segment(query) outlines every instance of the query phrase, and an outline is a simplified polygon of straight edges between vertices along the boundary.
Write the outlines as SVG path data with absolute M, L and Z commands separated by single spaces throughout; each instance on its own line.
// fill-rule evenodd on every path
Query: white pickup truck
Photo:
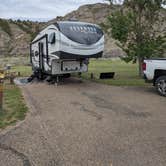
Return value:
M 144 77 L 147 83 L 148 82 L 152 82 L 153 84 L 156 88 L 160 95 L 165 96 L 166 98 L 166 57 L 165 59 L 161 59 L 159 58 L 157 59 L 152 59 L 144 60 L 144 63 L 142 64 L 143 74 L 144 72 Z

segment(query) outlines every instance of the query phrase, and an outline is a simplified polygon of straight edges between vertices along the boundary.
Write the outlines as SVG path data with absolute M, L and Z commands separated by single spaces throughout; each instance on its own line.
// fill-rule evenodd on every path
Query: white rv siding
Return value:
M 101 56 L 104 48 L 104 36 L 101 30 L 95 25 L 86 23 L 72 22 L 60 22 L 60 24 L 54 24 L 47 27 L 39 33 L 36 37 L 32 42 L 31 47 L 31 55 L 33 70 L 43 70 L 44 73 L 55 75 L 70 73 L 79 72 L 86 72 L 88 69 L 88 64 L 87 62 L 90 57 L 95 57 Z M 75 23 L 78 30 L 69 31 L 74 27 Z M 63 28 L 64 31 L 61 31 L 60 25 L 68 26 Z M 92 31 L 88 30 L 88 26 L 93 26 Z M 39 51 L 39 43 L 41 49 Z M 41 46 L 43 43 L 43 51 Z M 38 54 L 42 51 L 42 55 Z M 87 29 L 86 27 L 87 24 Z M 67 30 L 67 35 L 66 33 Z M 42 61 L 41 59 L 42 56 Z
M 82 55 L 92 55 L 97 53 L 103 51 L 104 47 L 104 36 L 96 43 L 92 45 L 88 45 L 76 43 L 77 42 L 72 41 L 65 36 L 61 33 L 60 34 L 61 42 L 59 43 L 61 43 L 60 47 L 60 51 L 69 52 L 67 53 Z

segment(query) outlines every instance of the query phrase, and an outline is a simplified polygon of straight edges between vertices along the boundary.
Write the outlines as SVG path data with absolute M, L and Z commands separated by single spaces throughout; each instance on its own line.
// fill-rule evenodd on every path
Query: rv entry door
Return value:
M 39 42 L 39 69 L 43 71 L 44 69 L 44 44 L 41 42 Z

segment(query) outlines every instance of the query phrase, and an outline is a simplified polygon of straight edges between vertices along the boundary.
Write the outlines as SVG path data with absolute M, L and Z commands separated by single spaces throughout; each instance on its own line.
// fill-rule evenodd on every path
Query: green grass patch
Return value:
M 17 121 L 22 120 L 24 119 L 28 110 L 25 103 L 24 104 L 24 99 L 23 99 L 21 91 L 17 86 L 13 85 L 5 84 L 4 91 L 4 100 L 3 111 L 0 112 L 0 128 L 4 128 L 9 125 L 15 124 Z
M 122 86 L 147 86 L 149 85 L 145 83 L 143 79 L 138 76 L 138 64 L 126 63 L 124 61 L 115 59 L 101 59 L 97 60 L 91 60 L 89 66 L 89 70 L 87 73 L 83 73 L 82 76 L 85 79 L 90 79 L 90 76 L 92 72 L 94 75 L 94 81 L 111 85 Z M 12 71 L 21 73 L 21 76 L 29 76 L 32 74 L 32 70 L 31 66 L 13 66 L 12 69 Z M 99 77 L 101 72 L 115 72 L 115 77 L 114 79 L 110 79 L 100 80 Z
M 92 72 L 94 75 L 94 81 L 111 85 L 122 86 L 144 86 L 148 85 L 144 82 L 144 80 L 138 76 L 138 64 L 126 63 L 124 61 L 120 60 L 102 59 L 104 60 L 99 59 L 101 60 L 91 60 L 89 65 L 89 69 L 88 73 L 84 73 L 83 72 L 82 77 L 86 79 L 90 79 L 90 76 Z M 99 77 L 101 72 L 115 72 L 115 78 L 113 79 L 108 79 L 100 80 Z
M 13 66 L 11 71 L 13 72 L 17 72 L 16 73 L 20 72 L 21 76 L 26 77 L 31 76 L 32 72 L 32 67 L 30 66 Z

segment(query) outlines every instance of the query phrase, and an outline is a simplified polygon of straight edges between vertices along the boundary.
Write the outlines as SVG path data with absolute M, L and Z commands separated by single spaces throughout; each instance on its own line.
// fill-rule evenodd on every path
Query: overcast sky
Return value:
M 41 20 L 45 21 L 56 17 L 57 16 L 63 16 L 69 12 L 70 12 L 77 9 L 80 6 L 86 4 L 91 4 L 99 2 L 103 3 L 105 1 L 103 0 L 0 0 L 0 18 L 11 18 L 15 19 L 19 18 L 22 19 L 24 18 L 32 20 L 37 20 L 41 21 Z

